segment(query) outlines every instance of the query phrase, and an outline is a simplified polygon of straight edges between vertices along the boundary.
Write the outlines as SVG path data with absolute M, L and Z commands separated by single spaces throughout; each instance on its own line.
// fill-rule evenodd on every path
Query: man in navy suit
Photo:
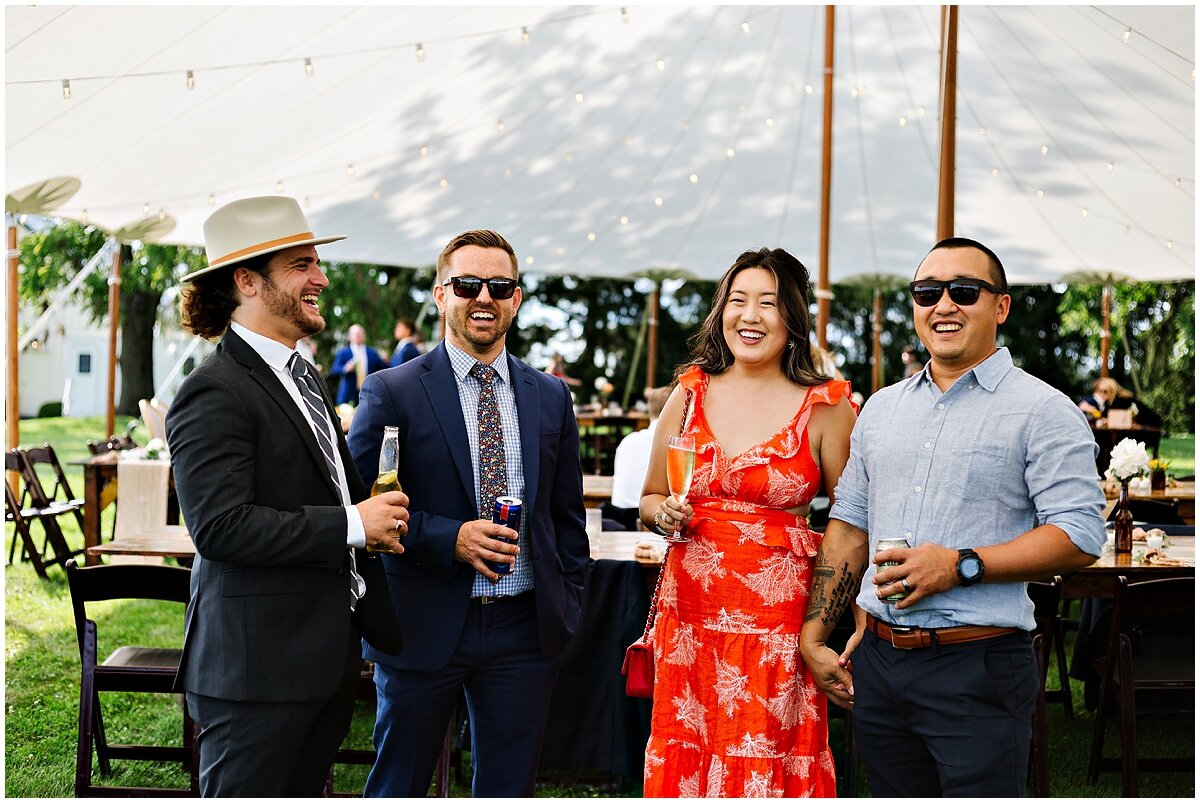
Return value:
M 350 344 L 337 351 L 331 373 L 340 379 L 336 400 L 338 404 L 350 403 L 354 404 L 358 402 L 360 389 L 367 376 L 388 366 L 387 362 L 379 352 L 366 345 L 365 329 L 361 325 L 355 324 L 348 329 Z
M 532 796 L 548 705 L 561 656 L 578 620 L 585 569 L 589 559 L 576 422 L 567 385 L 506 353 L 505 338 L 521 301 L 516 254 L 510 244 L 494 231 L 469 231 L 454 238 L 439 255 L 434 297 L 449 329 L 446 340 L 430 353 L 366 378 L 350 435 L 350 449 L 363 476 L 375 474 L 384 426 L 397 426 L 400 433 L 400 482 L 412 502 L 404 554 L 383 559 L 405 646 L 399 657 L 369 649 L 366 656 L 375 662 L 378 705 L 374 741 L 378 756 L 363 793 L 370 797 L 423 797 L 427 792 L 455 701 L 464 689 L 471 720 L 475 796 Z M 525 502 L 519 533 L 489 520 L 496 496 L 517 496 Z M 487 565 L 490 560 L 508 570 L 499 574 Z

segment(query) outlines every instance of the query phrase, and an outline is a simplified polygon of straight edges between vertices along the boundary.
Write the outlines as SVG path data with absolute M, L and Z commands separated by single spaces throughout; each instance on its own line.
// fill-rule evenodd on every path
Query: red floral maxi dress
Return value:
M 820 486 L 820 472 L 812 457 L 806 427 L 814 404 L 834 405 L 849 394 L 849 382 L 831 381 L 811 389 L 792 421 L 774 436 L 730 459 L 711 433 L 703 411 L 709 378 L 696 366 L 681 375 L 680 383 L 694 392 L 694 411 L 687 430 L 696 439 L 697 453 L 690 501 L 695 514 L 687 528 L 691 541 L 670 547 L 653 634 L 656 668 L 651 733 L 646 752 L 644 796 L 649 797 L 835 797 L 835 769 L 828 742 L 825 702 L 798 653 L 799 632 L 803 624 L 820 535 L 809 530 L 805 519 L 783 511 L 810 502 Z

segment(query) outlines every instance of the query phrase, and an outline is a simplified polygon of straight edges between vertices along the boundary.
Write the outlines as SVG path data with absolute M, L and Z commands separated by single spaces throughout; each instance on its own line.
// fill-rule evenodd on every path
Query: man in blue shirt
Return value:
M 1066 396 L 1014 366 L 1007 350 L 996 346 L 997 327 L 1006 320 L 1011 301 L 1003 268 L 993 252 L 971 239 L 951 238 L 938 243 L 921 264 L 911 285 L 915 327 L 931 359 L 920 373 L 878 392 L 866 403 L 852 433 L 850 459 L 840 479 L 815 573 L 800 649 L 816 681 L 834 704 L 854 710 L 854 727 L 873 795 L 889 797 L 1022 796 L 1025 790 L 1034 701 L 1039 685 L 1030 632 L 1036 626 L 1025 583 L 1090 565 L 1104 544 L 1103 499 L 1095 468 L 1096 445 L 1082 414 Z M 855 594 L 861 642 L 854 640 L 840 656 L 824 644 L 843 610 Z M 911 548 L 876 551 L 879 540 L 904 539 Z

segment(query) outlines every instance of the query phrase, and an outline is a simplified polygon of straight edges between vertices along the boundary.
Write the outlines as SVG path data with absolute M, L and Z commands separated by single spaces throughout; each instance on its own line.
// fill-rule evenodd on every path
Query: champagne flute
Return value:
M 667 466 L 668 484 L 672 496 L 682 505 L 686 505 L 686 499 L 690 491 L 693 476 L 696 453 L 695 440 L 693 436 L 669 436 L 668 441 Z M 681 531 L 680 527 L 677 523 L 673 534 L 665 537 L 669 541 L 678 543 L 689 540 Z

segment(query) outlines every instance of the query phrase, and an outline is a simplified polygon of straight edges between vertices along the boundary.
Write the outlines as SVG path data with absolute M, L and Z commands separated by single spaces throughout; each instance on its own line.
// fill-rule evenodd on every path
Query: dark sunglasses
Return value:
M 490 297 L 494 300 L 506 300 L 513 296 L 514 292 L 518 285 L 517 280 L 504 278 L 495 278 L 486 280 L 474 277 L 453 277 L 443 282 L 443 286 L 452 285 L 453 292 L 457 297 L 471 299 L 479 296 L 486 281 Z
M 919 280 L 911 282 L 909 286 L 910 294 L 917 305 L 924 307 L 934 306 L 941 300 L 944 290 L 948 289 L 951 300 L 955 305 L 970 306 L 978 301 L 981 290 L 985 289 L 997 295 L 1005 295 L 1007 290 L 979 279 L 962 278 L 945 281 L 933 280 Z

